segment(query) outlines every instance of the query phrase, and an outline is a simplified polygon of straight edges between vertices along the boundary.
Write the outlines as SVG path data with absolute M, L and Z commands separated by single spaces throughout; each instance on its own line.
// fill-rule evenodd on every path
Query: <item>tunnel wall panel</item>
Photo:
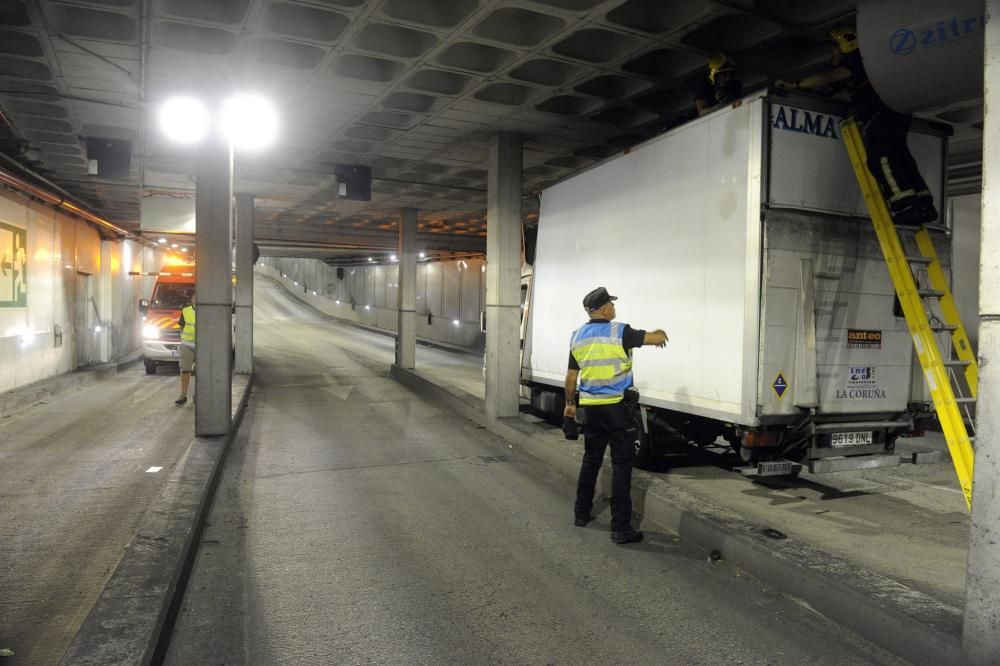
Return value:
M 351 322 L 367 325 L 389 332 L 395 332 L 398 324 L 398 264 L 342 266 L 344 278 L 337 279 L 337 268 L 315 259 L 263 257 L 258 264 L 258 271 L 278 279 L 302 299 L 326 314 Z M 459 261 L 418 262 L 416 292 L 417 336 L 425 340 L 455 345 L 475 350 L 483 350 L 484 336 L 480 329 L 480 314 L 485 297 L 485 277 L 482 259 L 467 259 Z
M 139 349 L 141 345 L 141 316 L 138 312 L 138 299 L 149 296 L 153 278 L 128 277 L 129 270 L 158 270 L 163 262 L 163 253 L 143 247 L 133 241 L 115 240 L 102 241 L 99 232 L 89 224 L 11 191 L 2 191 L 0 195 L 0 256 L 0 262 L 12 265 L 0 273 L 0 391 L 9 391 L 89 364 L 117 360 Z M 14 276 L 13 263 L 18 263 L 18 273 L 24 276 L 24 303 L 11 299 Z M 15 234 L 26 241 L 19 260 L 12 247 Z

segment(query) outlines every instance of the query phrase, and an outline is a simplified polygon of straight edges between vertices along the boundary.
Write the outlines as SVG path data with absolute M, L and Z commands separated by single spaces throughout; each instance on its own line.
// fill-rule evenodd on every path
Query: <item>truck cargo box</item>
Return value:
M 570 334 L 587 320 L 580 300 L 589 290 L 602 285 L 617 297 L 618 319 L 639 328 L 665 328 L 671 340 L 666 350 L 635 349 L 635 382 L 645 405 L 749 427 L 828 420 L 906 419 L 912 404 L 927 402 L 904 319 L 894 311 L 895 294 L 839 131 L 845 108 L 839 103 L 807 95 L 761 93 L 676 129 L 543 191 L 521 377 L 528 383 L 561 387 L 566 373 Z M 909 145 L 942 211 L 945 133 L 914 126 Z

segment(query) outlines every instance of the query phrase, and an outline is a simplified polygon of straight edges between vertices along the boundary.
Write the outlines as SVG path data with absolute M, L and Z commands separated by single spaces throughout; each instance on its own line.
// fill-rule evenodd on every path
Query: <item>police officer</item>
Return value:
M 919 170 L 906 142 L 912 116 L 895 112 L 884 103 L 873 88 L 864 67 L 856 33 L 853 28 L 845 27 L 831 31 L 830 35 L 833 41 L 833 69 L 802 79 L 797 83 L 776 82 L 776 86 L 815 91 L 838 91 L 842 86 L 849 94 L 853 114 L 861 131 L 867 153 L 867 166 L 878 184 L 897 225 L 916 226 L 936 220 L 939 214 L 934 206 L 932 196 Z
M 565 386 L 566 405 L 564 415 L 572 420 L 577 415 L 576 394 L 579 379 L 579 403 L 584 409 L 584 427 L 585 449 L 579 477 L 574 512 L 576 526 L 584 526 L 593 519 L 591 513 L 598 474 L 609 442 L 611 447 L 612 471 L 611 540 L 619 544 L 642 541 L 643 533 L 631 527 L 632 502 L 630 494 L 632 465 L 635 453 L 633 438 L 629 436 L 632 412 L 625 400 L 627 391 L 634 391 L 631 353 L 633 348 L 645 345 L 665 346 L 669 338 L 662 329 L 649 332 L 635 329 L 624 323 L 614 322 L 616 297 L 610 296 L 603 286 L 586 294 L 583 304 L 590 317 L 589 321 L 573 333 Z
M 174 403 L 179 406 L 183 405 L 188 401 L 187 394 L 195 358 L 196 319 L 195 296 L 192 292 L 190 304 L 184 307 L 178 323 L 181 328 L 180 362 L 179 360 L 181 395 Z
M 722 105 L 729 104 L 741 98 L 743 94 L 743 87 L 741 82 L 736 78 L 735 65 L 729 57 L 722 53 L 717 53 L 709 60 L 707 77 L 701 81 L 695 97 L 696 108 L 698 116 L 703 116 Z

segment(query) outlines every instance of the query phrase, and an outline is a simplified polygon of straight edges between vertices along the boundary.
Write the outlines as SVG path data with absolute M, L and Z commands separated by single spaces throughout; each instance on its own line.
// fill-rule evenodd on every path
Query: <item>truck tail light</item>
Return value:
M 744 431 L 742 438 L 742 443 L 743 447 L 750 448 L 764 447 L 776 445 L 778 441 L 778 434 L 773 431 Z

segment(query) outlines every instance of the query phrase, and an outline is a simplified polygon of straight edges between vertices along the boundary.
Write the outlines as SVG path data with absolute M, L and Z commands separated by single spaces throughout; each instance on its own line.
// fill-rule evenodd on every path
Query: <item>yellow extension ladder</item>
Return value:
M 841 124 L 842 136 L 863 194 L 917 353 L 954 465 L 967 505 L 971 507 L 974 454 L 969 430 L 974 424 L 970 407 L 975 404 L 978 391 L 978 364 L 961 321 L 945 275 L 934 249 L 928 225 L 923 225 L 914 237 L 916 248 L 915 254 L 908 255 L 877 183 L 867 167 L 866 152 L 859 130 L 853 118 L 849 118 Z M 950 332 L 955 359 L 942 353 L 935 336 L 939 332 Z M 925 280 L 922 287 L 914 270 Z

